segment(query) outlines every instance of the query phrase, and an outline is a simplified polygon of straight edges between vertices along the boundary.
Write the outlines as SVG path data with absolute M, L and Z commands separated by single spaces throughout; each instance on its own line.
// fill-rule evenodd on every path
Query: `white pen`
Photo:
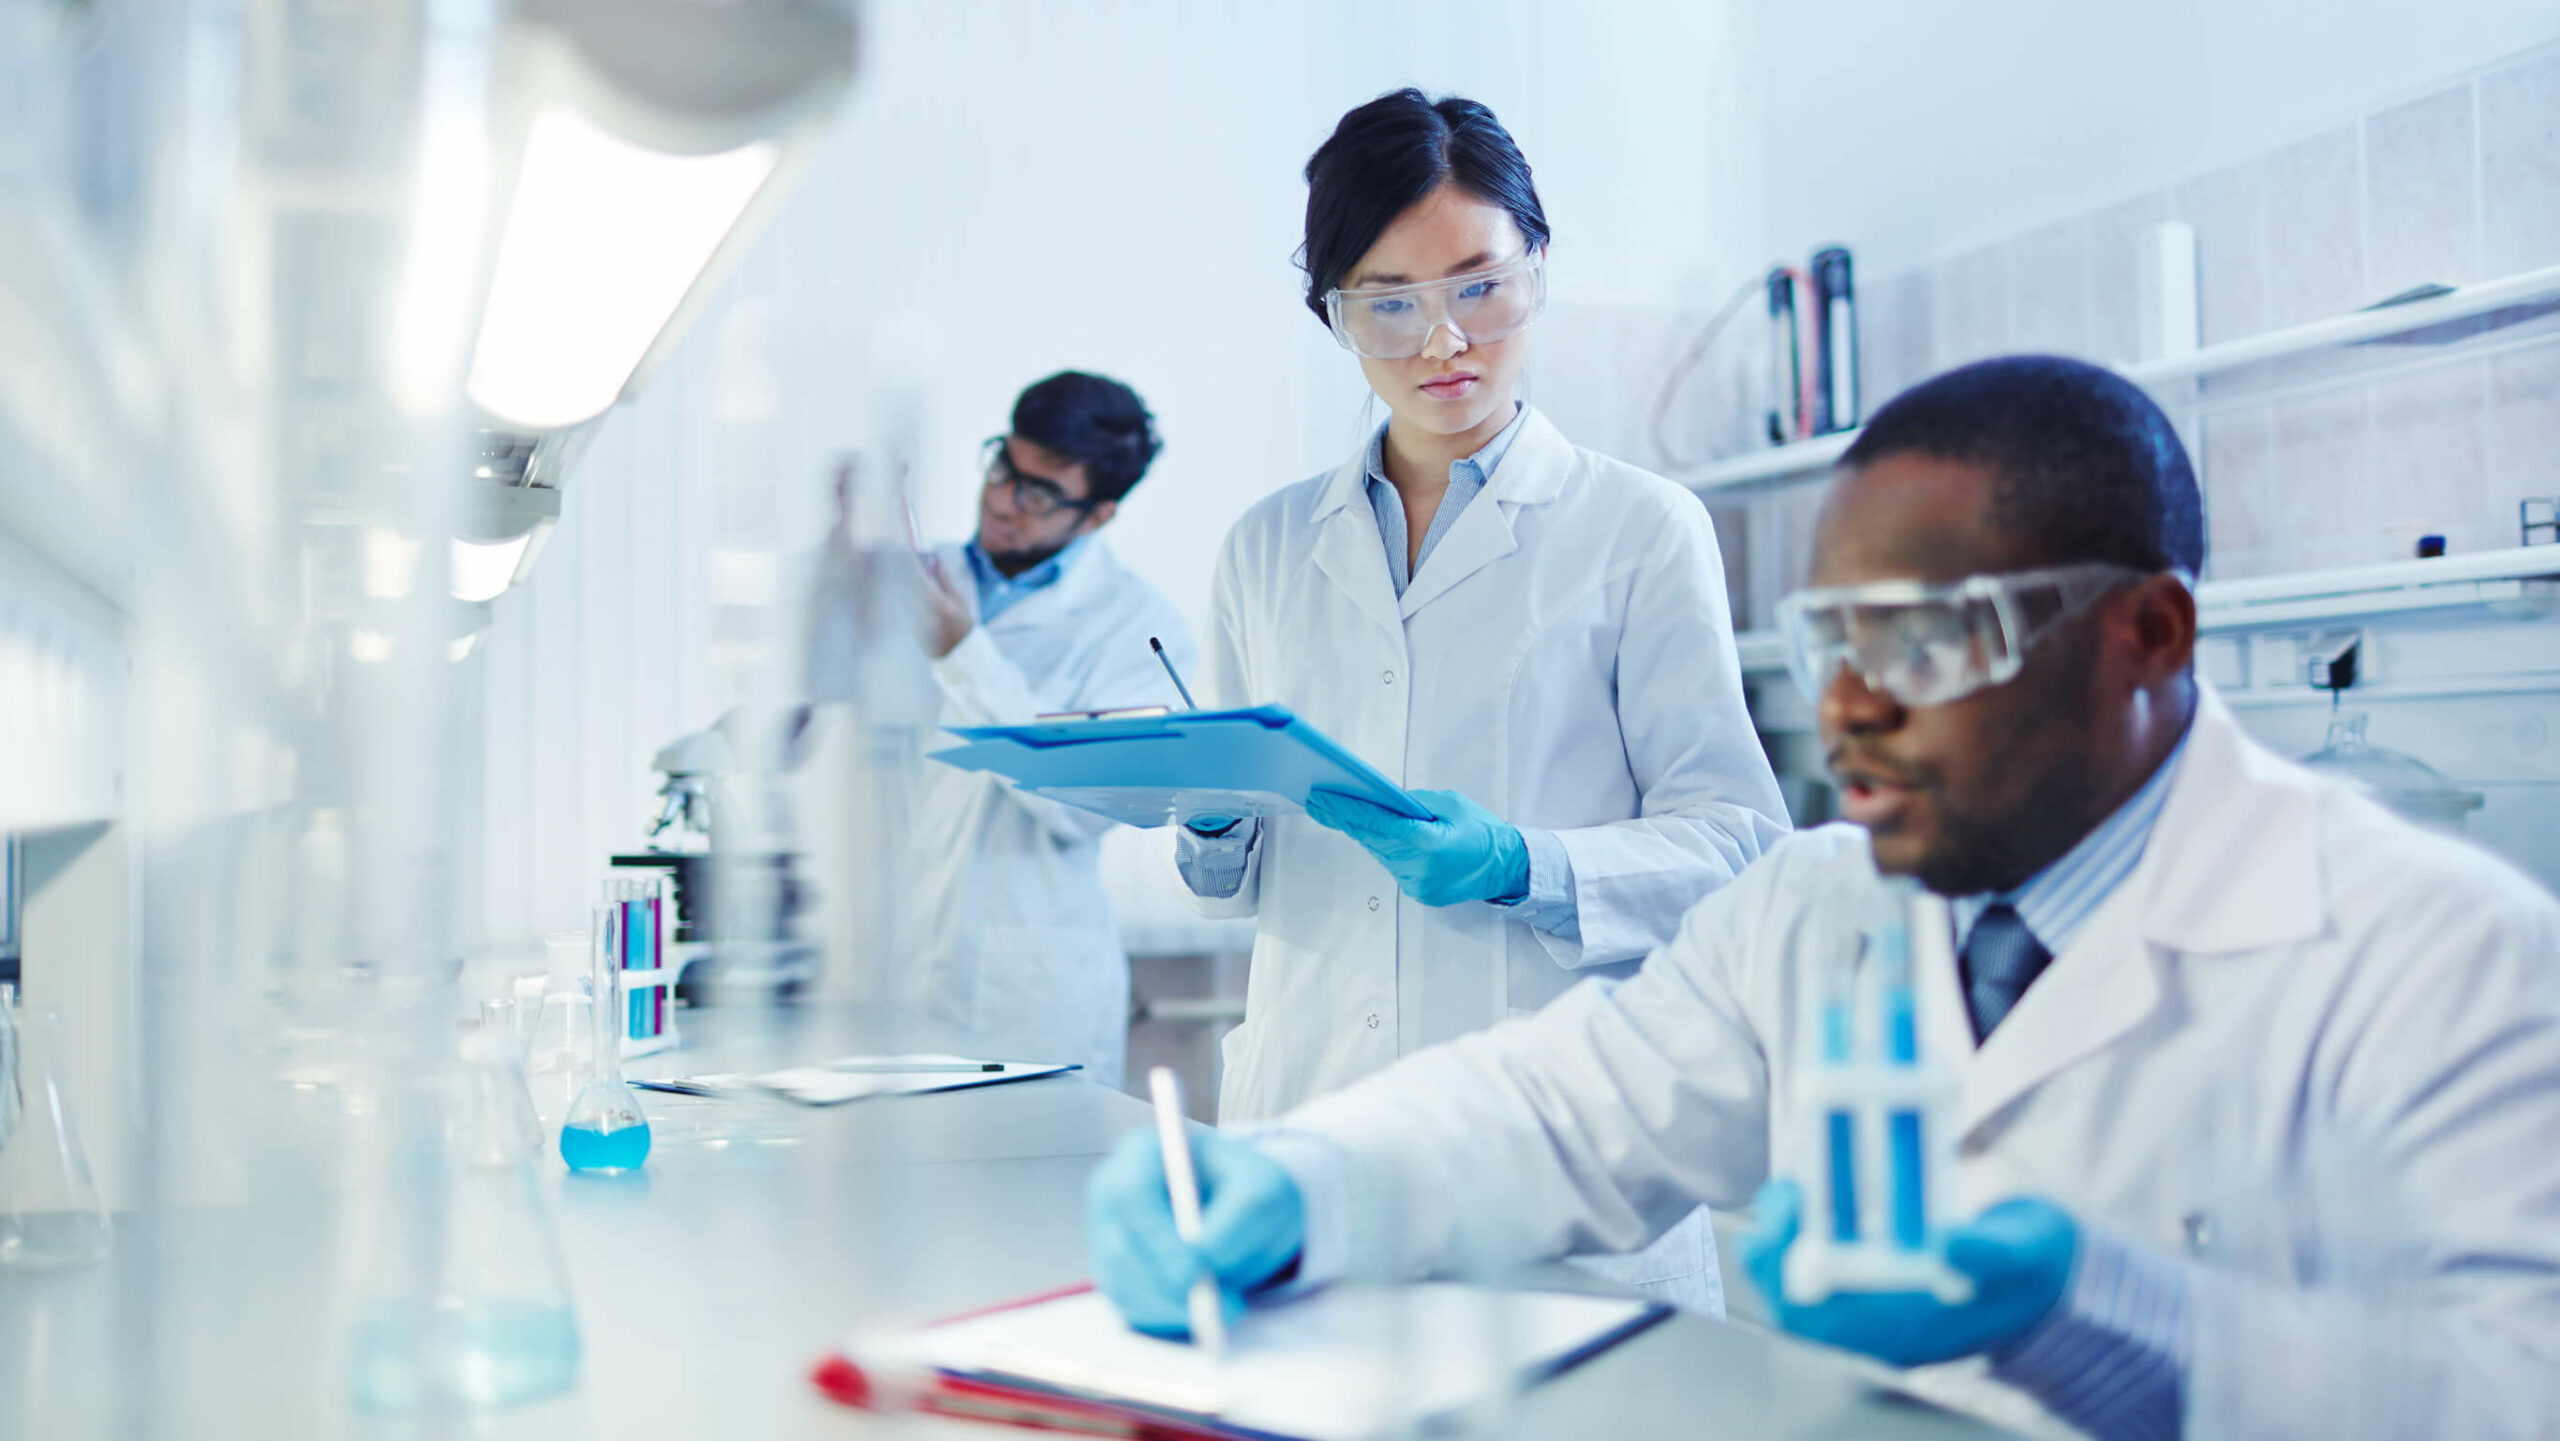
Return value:
M 1155 1066 L 1148 1075 L 1177 1235 L 1187 1246 L 1198 1246 L 1203 1231 L 1200 1198 L 1186 1131 L 1182 1090 L 1179 1078 L 1168 1067 Z M 1214 1358 L 1224 1354 L 1226 1339 L 1218 1285 L 1205 1273 L 1195 1279 L 1188 1297 L 1190 1326 L 1194 1342 L 1208 1350 Z

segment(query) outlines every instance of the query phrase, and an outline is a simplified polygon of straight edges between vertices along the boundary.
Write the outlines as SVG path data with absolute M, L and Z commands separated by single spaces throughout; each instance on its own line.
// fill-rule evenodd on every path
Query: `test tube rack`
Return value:
M 1810 1062 L 1797 1068 L 1793 1149 L 1800 1163 L 1803 1206 L 1797 1238 L 1785 1254 L 1781 1281 L 1789 1301 L 1810 1306 L 1838 1293 L 1925 1291 L 1952 1305 L 1971 1299 L 1971 1281 L 1944 1261 L 1944 1234 L 1957 1088 L 1953 1072 L 1924 1050 L 1913 981 L 1913 935 L 1932 935 L 1913 912 L 1943 922 L 1944 909 L 1899 886 L 1889 910 L 1865 932 L 1858 957 L 1826 974 L 1806 974 L 1801 1043 Z
M 622 962 L 623 1014 L 618 1032 L 624 1059 L 646 1055 L 673 1048 L 678 1042 L 676 990 L 684 964 L 695 958 L 668 944 L 674 929 L 666 879 L 661 873 L 639 878 L 614 877 L 604 882 L 604 903 L 616 912 L 615 937 Z

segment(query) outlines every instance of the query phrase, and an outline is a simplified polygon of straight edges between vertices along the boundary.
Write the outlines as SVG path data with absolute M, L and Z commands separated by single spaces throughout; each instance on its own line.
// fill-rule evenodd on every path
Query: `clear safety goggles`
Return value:
M 1442 279 L 1393 286 L 1332 289 L 1323 299 L 1334 336 L 1343 347 L 1368 358 L 1403 359 L 1423 353 L 1436 330 L 1447 325 L 1468 345 L 1493 343 L 1519 332 L 1539 315 L 1547 298 L 1542 253 L 1533 249 L 1515 260 L 1487 269 Z
M 1801 591 L 1780 600 L 1777 615 L 1791 672 L 1808 697 L 1818 702 L 1843 666 L 1908 707 L 1943 705 L 2015 678 L 2035 642 L 2103 596 L 2150 574 L 2127 566 L 2096 562 L 2014 573 L 1972 576 L 1956 582 L 1893 581 Z

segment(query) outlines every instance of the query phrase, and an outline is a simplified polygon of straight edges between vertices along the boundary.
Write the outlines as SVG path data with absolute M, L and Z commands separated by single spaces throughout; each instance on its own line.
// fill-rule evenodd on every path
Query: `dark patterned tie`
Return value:
M 2053 958 L 2012 906 L 1995 903 L 1978 918 L 1965 944 L 1962 963 L 1968 1003 L 1978 1043 L 1987 1038 L 2014 1007 L 2024 992 Z

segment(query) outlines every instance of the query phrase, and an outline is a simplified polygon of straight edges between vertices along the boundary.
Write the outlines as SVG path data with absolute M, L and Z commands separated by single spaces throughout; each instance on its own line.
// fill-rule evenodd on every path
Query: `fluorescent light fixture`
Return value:
M 356 629 L 350 636 L 349 648 L 351 657 L 360 663 L 377 664 L 387 661 L 393 653 L 394 645 L 391 636 L 372 629 Z
M 459 600 L 472 603 L 489 602 L 504 592 L 512 583 L 534 537 L 531 532 L 507 540 L 484 542 L 456 539 L 451 542 L 450 585 L 452 595 Z
M 778 160 L 779 146 L 765 140 L 707 155 L 675 155 L 648 149 L 617 137 L 571 106 L 555 105 L 538 113 L 529 128 L 466 386 L 469 396 L 486 411 L 519 425 L 546 431 L 579 423 L 609 408 Z
M 487 48 L 492 21 L 486 0 L 444 0 L 426 5 L 428 34 L 422 73 L 421 137 L 406 260 L 393 307 L 391 386 L 395 403 L 408 415 L 436 416 L 450 409 L 468 342 L 488 203 Z
M 366 596 L 377 599 L 397 599 L 407 596 L 413 586 L 422 543 L 381 527 L 366 529 L 363 538 L 363 588 Z

